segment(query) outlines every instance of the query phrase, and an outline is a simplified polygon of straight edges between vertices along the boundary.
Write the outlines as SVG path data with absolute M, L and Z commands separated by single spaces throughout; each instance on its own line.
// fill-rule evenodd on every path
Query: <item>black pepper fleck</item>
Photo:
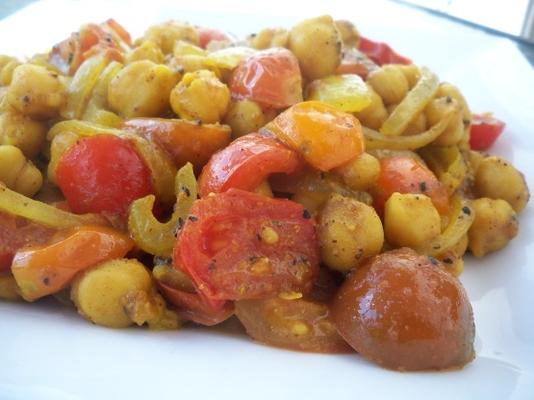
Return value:
M 311 217 L 311 216 L 310 212 L 306 209 L 304 209 L 303 212 L 303 218 L 306 219 L 310 219 Z

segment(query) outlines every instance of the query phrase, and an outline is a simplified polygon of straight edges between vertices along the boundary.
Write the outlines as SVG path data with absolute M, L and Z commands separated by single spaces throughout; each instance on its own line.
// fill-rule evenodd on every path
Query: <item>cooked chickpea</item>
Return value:
M 57 74 L 48 70 L 44 67 L 30 64 L 24 64 L 19 66 L 14 70 L 12 80 L 6 95 L 7 102 L 15 109 L 21 113 L 36 119 L 43 119 L 52 118 L 58 115 L 59 110 L 65 102 L 66 98 L 66 88 L 63 82 Z
M 157 64 L 160 64 L 164 62 L 164 55 L 160 48 L 152 41 L 147 40 L 142 42 L 140 46 L 134 48 L 126 54 L 125 59 L 125 64 L 130 64 L 136 61 L 146 60 L 151 61 Z
M 367 84 L 370 93 L 371 103 L 366 107 L 362 110 L 354 114 L 363 125 L 373 129 L 378 130 L 386 119 L 387 119 L 388 115 L 387 109 L 385 107 L 382 99 L 372 87 L 370 84 Z
M 403 73 L 408 83 L 410 89 L 413 88 L 418 81 L 420 77 L 420 72 L 419 67 L 413 64 L 408 64 L 410 65 L 398 65 L 399 70 Z
M 136 61 L 124 67 L 111 81 L 108 88 L 108 100 L 110 108 L 125 118 L 140 117 L 154 117 L 162 114 L 169 108 L 169 95 L 178 78 L 169 67 L 146 60 L 141 61 Z
M 368 74 L 367 81 L 378 94 L 386 105 L 397 104 L 401 102 L 409 91 L 409 86 L 408 81 L 403 73 L 397 65 L 386 65 Z
M 232 136 L 236 138 L 252 132 L 255 132 L 267 123 L 266 119 L 261 107 L 256 102 L 246 99 L 241 100 L 231 101 L 229 105 L 228 110 L 225 116 L 224 123 L 229 125 L 232 129 Z
M 530 196 L 526 182 L 522 173 L 521 173 L 507 161 L 502 158 L 495 156 L 485 158 L 481 161 L 476 172 L 474 186 L 477 197 L 486 197 L 494 199 L 502 199 L 508 202 L 516 212 L 520 212 L 525 208 Z
M 0 115 L 0 145 L 12 145 L 18 147 L 28 159 L 33 159 L 40 151 L 45 139 L 47 128 L 45 123 L 33 120 L 29 117 L 13 111 L 6 111 Z
M 415 116 L 405 129 L 402 134 L 405 135 L 412 135 L 424 132 L 427 128 L 427 119 L 425 113 L 421 112 Z
M 454 113 L 447 127 L 444 131 L 433 143 L 440 146 L 456 145 L 464 136 L 464 126 L 460 102 L 451 97 L 444 97 L 436 98 L 429 102 L 424 111 L 427 119 L 428 126 L 431 126 L 437 123 L 451 113 Z
M 262 30 L 256 34 L 249 37 L 249 42 L 251 47 L 260 50 L 269 48 L 274 47 L 286 47 L 288 42 L 289 33 L 286 29 L 280 28 L 267 28 Z
M 227 86 L 219 80 L 213 72 L 206 70 L 201 70 L 190 73 L 186 73 L 182 79 L 171 92 L 170 97 L 170 101 L 173 111 L 182 118 L 190 120 L 199 120 L 203 123 L 212 123 L 219 122 L 225 114 L 230 101 L 230 92 Z
M 365 152 L 359 156 L 343 165 L 334 169 L 333 172 L 341 177 L 343 181 L 350 189 L 357 190 L 365 190 L 372 186 L 378 178 L 380 171 L 380 163 L 377 158 Z
M 0 69 L 0 86 L 5 86 L 10 85 L 11 82 L 13 77 L 13 73 L 16 68 L 21 65 L 21 62 L 14 58 L 10 58 Z
M 471 112 L 467 103 L 464 97 L 457 87 L 447 82 L 444 82 L 439 85 L 438 90 L 436 93 L 436 97 L 450 97 L 456 100 L 460 105 L 462 110 L 463 116 L 464 121 L 467 121 L 467 124 L 471 119 Z
M 339 32 L 341 37 L 342 42 L 345 47 L 356 47 L 357 49 L 360 39 L 360 35 L 357 29 L 353 23 L 347 20 L 336 20 L 335 25 Z
M 327 15 L 309 19 L 303 21 L 292 28 L 289 35 L 288 47 L 295 55 L 299 61 L 301 70 L 305 78 L 312 80 L 324 77 L 333 74 L 341 61 L 342 55 L 342 47 L 341 38 L 332 18 Z
M 26 196 L 31 197 L 41 188 L 43 180 L 41 172 L 35 166 L 31 161 L 27 160 L 21 150 L 14 146 L 10 145 L 0 145 L 0 181 L 4 182 L 7 187 Z
M 326 202 L 330 196 L 330 192 L 310 191 L 303 191 L 298 192 L 293 195 L 291 199 L 296 202 L 304 206 L 312 215 L 316 215 L 322 207 Z
M 176 21 L 169 21 L 164 23 L 153 25 L 145 32 L 144 39 L 154 42 L 162 50 L 164 54 L 170 54 L 173 50 L 175 42 L 179 40 L 184 40 L 196 44 L 200 43 L 197 31 L 193 26 L 187 23 Z
M 322 260 L 328 267 L 342 272 L 346 272 L 360 264 L 364 259 L 376 255 L 381 251 L 384 239 L 384 234 L 381 221 L 373 208 L 354 199 L 335 194 L 325 203 L 319 217 L 318 234 Z
M 475 212 L 475 219 L 468 232 L 469 243 L 468 247 L 474 256 L 481 257 L 491 252 L 499 250 L 507 245 L 509 241 L 517 235 L 518 229 L 518 220 L 515 212 L 508 202 L 500 199 L 481 198 L 473 201 L 473 208 Z
M 407 194 L 395 193 L 385 202 L 384 222 L 385 230 L 385 234 L 387 242 L 397 247 L 401 247 L 405 246 L 415 248 L 421 245 L 440 234 L 441 223 L 439 214 L 428 196 L 420 194 Z

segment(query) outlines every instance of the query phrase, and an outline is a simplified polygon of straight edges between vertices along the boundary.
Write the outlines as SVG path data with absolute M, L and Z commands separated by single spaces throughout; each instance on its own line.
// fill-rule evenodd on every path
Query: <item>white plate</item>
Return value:
M 33 304 L 0 303 L 0 399 L 159 399 L 176 398 L 353 399 L 362 398 L 511 399 L 534 399 L 534 318 L 531 310 L 534 303 L 534 210 L 530 204 L 520 217 L 520 235 L 507 248 L 480 261 L 468 258 L 462 280 L 473 303 L 477 328 L 475 361 L 457 372 L 398 373 L 380 369 L 357 356 L 317 355 L 286 351 L 255 344 L 245 337 L 189 327 L 176 332 L 150 332 L 144 329 L 112 330 L 91 325 L 69 310 L 49 301 Z M 390 42 L 402 54 L 411 55 L 417 63 L 430 66 L 444 79 L 460 86 L 475 111 L 491 110 L 508 123 L 506 132 L 492 151 L 508 158 L 525 173 L 530 187 L 534 188 L 533 94 L 534 71 L 512 42 L 388 2 L 351 3 L 350 11 L 341 2 L 331 1 L 326 4 L 310 3 L 305 7 L 273 1 L 258 5 L 246 2 L 194 1 L 186 10 L 152 1 L 136 4 L 61 2 L 43 1 L 30 6 L 0 23 L 0 53 L 30 54 L 48 47 L 84 22 L 102 20 L 112 15 L 137 35 L 149 24 L 169 18 L 184 19 L 242 34 L 270 25 L 288 25 L 302 17 L 328 11 L 335 16 L 352 19 L 367 36 Z M 242 11 L 229 12 L 230 6 Z

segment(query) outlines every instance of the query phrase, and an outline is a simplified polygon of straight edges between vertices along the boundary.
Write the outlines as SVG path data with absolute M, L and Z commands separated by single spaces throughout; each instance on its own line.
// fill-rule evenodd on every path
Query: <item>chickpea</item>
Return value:
M 169 67 L 146 60 L 133 62 L 124 67 L 111 81 L 108 87 L 108 102 L 113 111 L 118 113 L 125 118 L 140 117 L 154 117 L 162 114 L 169 108 L 169 95 L 178 78 Z
M 464 97 L 457 87 L 447 82 L 444 82 L 440 84 L 436 93 L 436 97 L 450 97 L 456 100 L 460 104 L 462 111 L 462 116 L 464 121 L 470 122 L 471 118 L 471 112 L 467 103 Z
M 413 88 L 418 81 L 420 77 L 420 72 L 419 68 L 415 65 L 414 64 L 410 64 L 408 65 L 398 65 L 399 70 L 403 73 L 408 83 L 410 89 Z
M 366 190 L 372 186 L 378 178 L 380 171 L 380 162 L 376 157 L 364 152 L 359 156 L 345 164 L 334 169 L 333 172 L 341 177 L 343 181 L 350 189 L 360 191 Z
M 326 15 L 302 21 L 292 28 L 289 35 L 288 47 L 295 55 L 299 61 L 300 67 L 304 77 L 311 81 L 320 78 L 333 74 L 338 66 L 341 62 L 342 54 L 342 47 L 341 38 L 332 18 Z
M 454 114 L 445 130 L 433 143 L 440 146 L 447 146 L 454 145 L 461 141 L 464 135 L 464 126 L 460 102 L 451 97 L 444 97 L 436 98 L 429 102 L 424 111 L 429 127 L 437 123 L 447 115 L 450 113 Z
M 45 140 L 47 128 L 45 123 L 33 120 L 29 117 L 13 111 L 6 111 L 0 115 L 0 145 L 12 145 L 18 147 L 28 159 L 32 159 L 38 155 Z
M 342 42 L 345 47 L 353 47 L 357 48 L 360 40 L 360 35 L 357 29 L 353 23 L 347 20 L 336 20 L 335 25 L 339 32 L 341 37 Z
M 415 248 L 420 246 L 440 234 L 441 221 L 439 214 L 428 196 L 420 194 L 403 194 L 395 192 L 386 202 L 384 216 L 385 233 L 387 242 L 397 247 L 401 247 L 405 246 Z
M 481 257 L 488 253 L 499 250 L 506 246 L 510 240 L 516 236 L 518 231 L 518 220 L 515 212 L 508 202 L 500 199 L 480 198 L 473 201 L 473 208 L 475 212 L 475 219 L 468 232 L 469 243 L 468 246 L 473 255 L 477 257 Z
M 378 130 L 389 115 L 385 107 L 382 99 L 372 87 L 371 85 L 367 84 L 370 93 L 371 103 L 367 107 L 360 111 L 354 114 L 363 125 L 373 129 Z
M 232 129 L 232 136 L 236 138 L 252 132 L 255 132 L 267 123 L 266 118 L 260 106 L 255 101 L 244 99 L 230 102 L 224 121 L 224 123 L 229 125 Z
M 427 130 L 427 119 L 425 113 L 421 112 L 415 116 L 405 129 L 402 134 L 405 135 L 412 135 L 421 133 Z
M 27 160 L 21 150 L 14 146 L 10 145 L 0 145 L 0 181 L 4 182 L 7 187 L 26 196 L 31 197 L 41 188 L 43 181 L 42 174 L 31 161 Z
M 409 86 L 408 81 L 403 73 L 397 65 L 386 65 L 368 74 L 367 81 L 378 94 L 386 105 L 397 104 L 401 102 L 409 91 Z
M 1 66 L 0 71 L 0 86 L 6 86 L 10 85 L 11 81 L 12 81 L 13 73 L 16 68 L 21 65 L 21 62 L 14 58 L 10 58 L 5 64 Z
M 365 259 L 377 254 L 381 251 L 384 239 L 384 234 L 381 221 L 373 208 L 354 199 L 333 194 L 324 206 L 319 216 L 318 235 L 322 259 L 325 264 L 331 268 L 343 272 L 347 272 L 358 265 Z
M 206 70 L 201 70 L 190 73 L 186 73 L 182 79 L 171 92 L 170 99 L 171 106 L 174 112 L 182 118 L 192 120 L 199 120 L 203 123 L 212 123 L 219 122 L 225 114 L 230 101 L 230 92 L 227 86 L 219 80 L 213 72 Z
M 269 48 L 274 47 L 286 47 L 288 42 L 289 33 L 286 29 L 280 28 L 267 28 L 262 30 L 258 33 L 250 36 L 249 41 L 251 47 L 260 50 Z
M 487 197 L 493 199 L 502 199 L 508 202 L 516 212 L 522 211 L 525 207 L 530 197 L 529 190 L 523 175 L 507 161 L 497 156 L 493 156 L 485 158 L 481 161 L 476 172 L 474 185 L 475 193 L 478 197 Z
M 313 215 L 317 215 L 330 196 L 330 192 L 320 191 L 312 191 L 302 190 L 304 191 L 299 191 L 292 196 L 290 199 L 302 205 Z
M 66 100 L 66 88 L 63 82 L 56 73 L 49 71 L 45 67 L 29 64 L 24 64 L 19 66 L 14 70 L 12 81 L 7 92 L 6 97 L 7 102 L 15 109 L 21 113 L 36 119 L 46 119 L 56 117 Z
M 164 61 L 164 55 L 160 48 L 153 42 L 147 40 L 142 42 L 140 46 L 133 48 L 130 52 L 126 54 L 125 59 L 125 64 L 130 64 L 136 61 L 146 60 L 151 61 L 157 64 L 162 64 Z
M 164 23 L 153 25 L 144 33 L 144 39 L 154 42 L 162 51 L 165 54 L 170 54 L 173 50 L 175 42 L 179 40 L 184 40 L 192 43 L 196 45 L 199 43 L 199 37 L 196 29 L 191 24 L 175 21 L 169 21 Z

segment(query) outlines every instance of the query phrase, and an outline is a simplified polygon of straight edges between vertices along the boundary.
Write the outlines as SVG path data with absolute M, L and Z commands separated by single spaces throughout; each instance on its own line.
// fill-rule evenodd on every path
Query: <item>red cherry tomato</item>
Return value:
M 70 208 L 77 213 L 93 213 L 125 214 L 130 203 L 134 200 L 149 194 L 153 193 L 150 171 L 136 151 L 131 143 L 126 140 L 110 135 L 99 135 L 82 139 L 67 150 L 61 157 L 56 170 L 57 183 L 65 196 Z
M 470 130 L 470 147 L 474 150 L 485 150 L 491 147 L 504 130 L 506 124 L 502 121 L 488 114 L 473 114 L 472 118 L 472 122 Z
M 392 157 L 379 160 L 381 169 L 380 174 L 372 191 L 373 201 L 373 205 L 379 214 L 383 214 L 384 204 L 394 192 L 405 193 L 417 193 L 424 194 L 430 197 L 437 210 L 442 214 L 446 213 L 449 207 L 448 194 L 445 187 L 428 168 L 412 158 L 408 157 Z
M 199 44 L 201 48 L 206 48 L 209 43 L 214 40 L 230 40 L 230 37 L 225 33 L 219 30 L 203 27 L 198 27 L 196 28 L 199 38 Z
M 257 133 L 253 133 L 238 138 L 225 148 L 213 155 L 208 163 L 203 169 L 199 179 L 199 192 L 201 196 L 206 196 L 211 192 L 216 193 L 225 191 L 231 188 L 236 188 L 251 191 L 255 190 L 266 177 L 273 173 L 291 173 L 298 169 L 303 163 L 298 153 L 290 149 L 274 138 L 263 136 Z
M 289 50 L 282 48 L 273 48 L 258 52 L 241 63 L 234 71 L 230 79 L 230 89 L 233 97 L 238 99 L 247 98 L 252 100 L 267 108 L 279 109 L 288 107 L 303 100 L 302 93 L 302 83 L 301 74 L 297 58 Z
M 174 265 L 190 276 L 198 292 L 209 300 L 229 300 L 265 298 L 287 291 L 307 292 L 312 289 L 313 282 L 319 271 L 318 247 L 315 232 L 315 225 L 309 214 L 300 204 L 284 199 L 273 199 L 236 189 L 231 189 L 226 192 L 209 196 L 195 202 L 190 210 L 190 214 L 177 240 L 174 252 Z
M 388 64 L 410 64 L 413 62 L 411 60 L 395 52 L 388 44 L 380 42 L 376 42 L 366 38 L 361 37 L 358 49 L 365 54 L 372 60 L 379 65 Z

